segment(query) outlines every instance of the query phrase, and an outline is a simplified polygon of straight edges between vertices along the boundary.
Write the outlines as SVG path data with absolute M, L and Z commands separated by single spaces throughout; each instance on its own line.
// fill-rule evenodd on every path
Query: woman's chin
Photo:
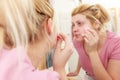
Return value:
M 76 38 L 76 41 L 81 42 L 84 40 L 81 38 Z

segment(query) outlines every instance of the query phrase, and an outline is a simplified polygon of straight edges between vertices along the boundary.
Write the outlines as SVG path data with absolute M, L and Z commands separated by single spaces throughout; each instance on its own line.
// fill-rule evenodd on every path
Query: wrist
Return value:
M 54 68 L 53 66 L 53 70 L 59 72 L 64 72 L 65 70 L 65 68 Z
M 66 72 L 64 68 L 62 69 L 54 69 L 54 71 L 58 72 L 60 76 L 60 80 L 67 80 Z
M 78 76 L 79 71 L 77 70 L 75 70 L 75 72 Z
M 92 51 L 94 52 L 90 52 L 88 55 L 90 59 L 92 56 L 92 58 L 98 55 L 98 52 L 96 51 Z

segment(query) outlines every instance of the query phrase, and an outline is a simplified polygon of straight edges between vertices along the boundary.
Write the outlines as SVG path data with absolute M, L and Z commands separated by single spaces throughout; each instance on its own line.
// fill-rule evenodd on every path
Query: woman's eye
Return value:
M 79 26 L 81 26 L 85 23 L 83 22 L 77 22 L 78 27 Z
M 78 21 L 78 25 L 81 25 L 83 23 L 79 22 Z

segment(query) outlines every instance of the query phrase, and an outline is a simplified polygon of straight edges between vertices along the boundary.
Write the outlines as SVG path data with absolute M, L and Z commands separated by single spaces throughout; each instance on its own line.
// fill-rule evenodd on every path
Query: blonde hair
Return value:
M 106 23 L 110 20 L 109 15 L 107 11 L 104 7 L 99 4 L 92 4 L 94 5 L 86 4 L 81 4 L 81 5 L 74 9 L 72 13 L 72 17 L 73 16 L 77 14 L 82 14 L 86 16 L 86 19 L 87 17 L 92 24 L 96 22 L 94 21 L 100 21 L 98 22 L 102 25 L 105 25 L 105 23 Z M 102 27 L 104 26 L 100 26 Z
M 4 9 L 4 15 L 5 13 L 6 20 L 5 25 L 7 26 L 4 26 L 5 30 L 5 35 L 4 40 L 6 45 L 12 47 L 14 47 L 18 45 L 22 45 L 26 46 L 29 43 L 33 43 L 37 40 L 39 40 L 43 38 L 45 34 L 44 25 L 45 27 L 44 23 L 48 20 L 46 19 L 51 18 L 53 17 L 53 13 L 54 13 L 52 8 L 47 1 L 43 0 L 2 0 L 2 2 L 0 3 L 2 6 L 3 11 Z

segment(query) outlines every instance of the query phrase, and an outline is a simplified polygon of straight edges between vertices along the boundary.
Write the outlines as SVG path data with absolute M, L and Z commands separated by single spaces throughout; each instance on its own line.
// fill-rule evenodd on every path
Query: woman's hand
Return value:
M 61 33 L 62 34 L 59 34 L 57 38 L 57 42 L 55 52 L 53 59 L 53 68 L 59 70 L 64 68 L 66 63 L 73 52 L 73 45 L 71 41 L 69 40 L 67 36 Z M 64 47 L 63 45 L 61 49 L 61 47 L 63 40 L 65 44 L 64 43 Z
M 68 76 L 77 76 L 79 72 L 77 71 L 73 71 L 75 72 L 71 72 L 66 75 Z
M 67 36 L 63 34 L 59 34 L 57 38 L 57 42 L 55 52 L 53 58 L 53 69 L 59 73 L 60 75 L 60 80 L 68 80 L 66 75 L 65 66 L 66 63 L 73 52 L 73 46 L 72 41 L 71 43 Z M 62 45 L 62 43 L 64 40 L 64 45 Z
M 99 37 L 96 31 L 91 29 L 89 29 L 85 31 L 84 38 L 85 41 L 84 46 L 86 52 L 89 57 L 89 54 L 96 52 L 97 50 L 98 43 Z

